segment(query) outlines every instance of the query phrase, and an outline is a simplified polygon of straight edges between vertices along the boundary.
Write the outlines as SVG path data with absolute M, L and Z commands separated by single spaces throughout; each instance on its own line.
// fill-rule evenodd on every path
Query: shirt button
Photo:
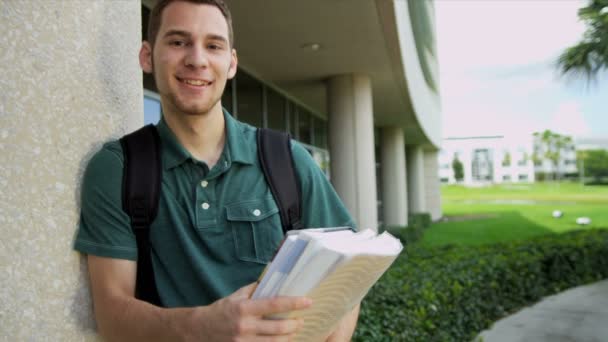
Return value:
M 202 208 L 205 210 L 209 209 L 210 205 L 209 204 L 205 202 L 206 203 L 202 203 Z
M 259 209 L 255 209 L 253 212 L 253 215 L 256 216 L 256 217 L 261 215 L 261 211 Z
M 204 189 L 205 188 L 208 186 L 208 182 L 205 180 L 204 179 L 201 183 L 201 185 Z

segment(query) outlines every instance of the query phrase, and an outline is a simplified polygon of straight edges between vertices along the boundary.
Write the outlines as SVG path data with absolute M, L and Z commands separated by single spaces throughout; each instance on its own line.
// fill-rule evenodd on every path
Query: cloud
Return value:
M 442 70 L 458 70 L 491 66 L 502 66 L 525 65 L 538 62 L 551 63 L 564 48 L 578 41 L 584 31 L 584 26 L 576 17 L 577 10 L 585 3 L 580 1 L 509 1 L 439 1 L 435 2 L 436 14 L 439 62 Z
M 567 90 L 563 81 L 558 79 L 553 63 L 560 52 L 580 39 L 585 27 L 577 19 L 577 10 L 584 5 L 584 1 L 532 1 L 498 1 L 460 1 L 435 1 L 443 118 L 443 136 L 523 135 L 547 129 L 570 135 L 585 135 L 599 128 L 589 125 L 597 110 L 595 105 L 590 105 L 589 98 Z
M 491 136 L 500 135 L 516 136 L 523 135 L 530 135 L 532 132 L 543 129 L 543 124 L 541 120 L 535 119 L 530 119 L 529 113 L 524 113 L 512 110 L 508 108 L 502 108 L 488 104 L 479 103 L 471 105 L 468 105 L 464 108 L 454 107 L 458 113 L 449 113 L 449 115 L 444 115 L 443 126 L 443 137 Z
M 567 101 L 560 104 L 557 109 L 553 114 L 549 124 L 549 129 L 556 132 L 573 136 L 586 136 L 591 133 L 591 129 L 581 110 L 579 103 L 572 101 Z

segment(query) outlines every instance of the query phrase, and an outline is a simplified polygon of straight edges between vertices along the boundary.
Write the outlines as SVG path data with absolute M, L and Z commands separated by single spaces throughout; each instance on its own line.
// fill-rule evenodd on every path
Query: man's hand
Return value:
M 310 299 L 299 297 L 288 297 L 254 300 L 248 299 L 254 288 L 254 284 L 242 288 L 231 295 L 208 306 L 166 309 L 158 307 L 134 298 L 136 275 L 136 263 L 132 261 L 100 257 L 89 255 L 88 259 L 96 320 L 100 334 L 108 341 L 266 341 L 288 341 L 303 324 L 299 319 L 269 320 L 263 319 L 264 316 L 309 308 L 311 304 Z
M 216 341 L 250 341 L 262 341 L 272 338 L 273 341 L 289 341 L 303 324 L 302 319 L 291 319 L 277 320 L 263 319 L 269 315 L 305 309 L 311 306 L 311 300 L 303 297 L 283 297 L 253 300 L 249 298 L 255 287 L 255 283 L 239 289 L 231 295 L 219 300 L 207 307 L 200 307 L 198 311 L 194 312 L 191 323 L 200 324 L 199 332 L 205 340 Z

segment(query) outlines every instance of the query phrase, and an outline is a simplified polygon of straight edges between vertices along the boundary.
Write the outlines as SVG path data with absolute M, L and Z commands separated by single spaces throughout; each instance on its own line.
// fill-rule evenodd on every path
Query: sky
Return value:
M 435 0 L 435 6 L 440 87 L 442 107 L 443 137 L 483 136 L 492 135 L 524 135 L 547 129 L 577 138 L 603 137 L 608 139 L 608 71 L 601 74 L 595 83 L 590 84 L 585 80 L 573 80 L 559 76 L 554 65 L 560 53 L 567 47 L 574 44 L 581 38 L 585 28 L 584 24 L 578 21 L 577 10 L 586 3 L 578 0 Z

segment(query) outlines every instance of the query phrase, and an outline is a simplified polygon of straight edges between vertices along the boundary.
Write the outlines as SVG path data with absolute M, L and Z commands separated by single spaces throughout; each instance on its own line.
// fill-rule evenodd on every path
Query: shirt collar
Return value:
M 255 151 L 251 151 L 251 143 L 248 143 L 243 133 L 244 126 L 235 119 L 225 109 L 223 112 L 225 121 L 226 135 L 226 142 L 220 160 L 224 160 L 228 162 L 237 162 L 245 164 L 254 164 L 256 156 Z M 157 124 L 157 128 L 161 141 L 161 155 L 163 165 L 163 169 L 167 170 L 177 166 L 190 159 L 194 160 L 193 156 L 183 147 L 169 127 L 163 117 Z
M 161 142 L 161 156 L 164 170 L 170 169 L 181 164 L 187 160 L 192 158 L 191 154 L 183 147 L 169 127 L 163 117 L 161 115 L 161 119 L 157 125 L 157 130 L 159 134 Z
M 246 134 L 250 132 L 245 132 L 247 126 L 239 122 L 230 115 L 228 111 L 224 110 L 225 123 L 226 129 L 226 143 L 223 154 L 228 153 L 232 162 L 237 162 L 245 164 L 254 164 L 257 157 L 257 142 L 254 135 L 253 141 Z

